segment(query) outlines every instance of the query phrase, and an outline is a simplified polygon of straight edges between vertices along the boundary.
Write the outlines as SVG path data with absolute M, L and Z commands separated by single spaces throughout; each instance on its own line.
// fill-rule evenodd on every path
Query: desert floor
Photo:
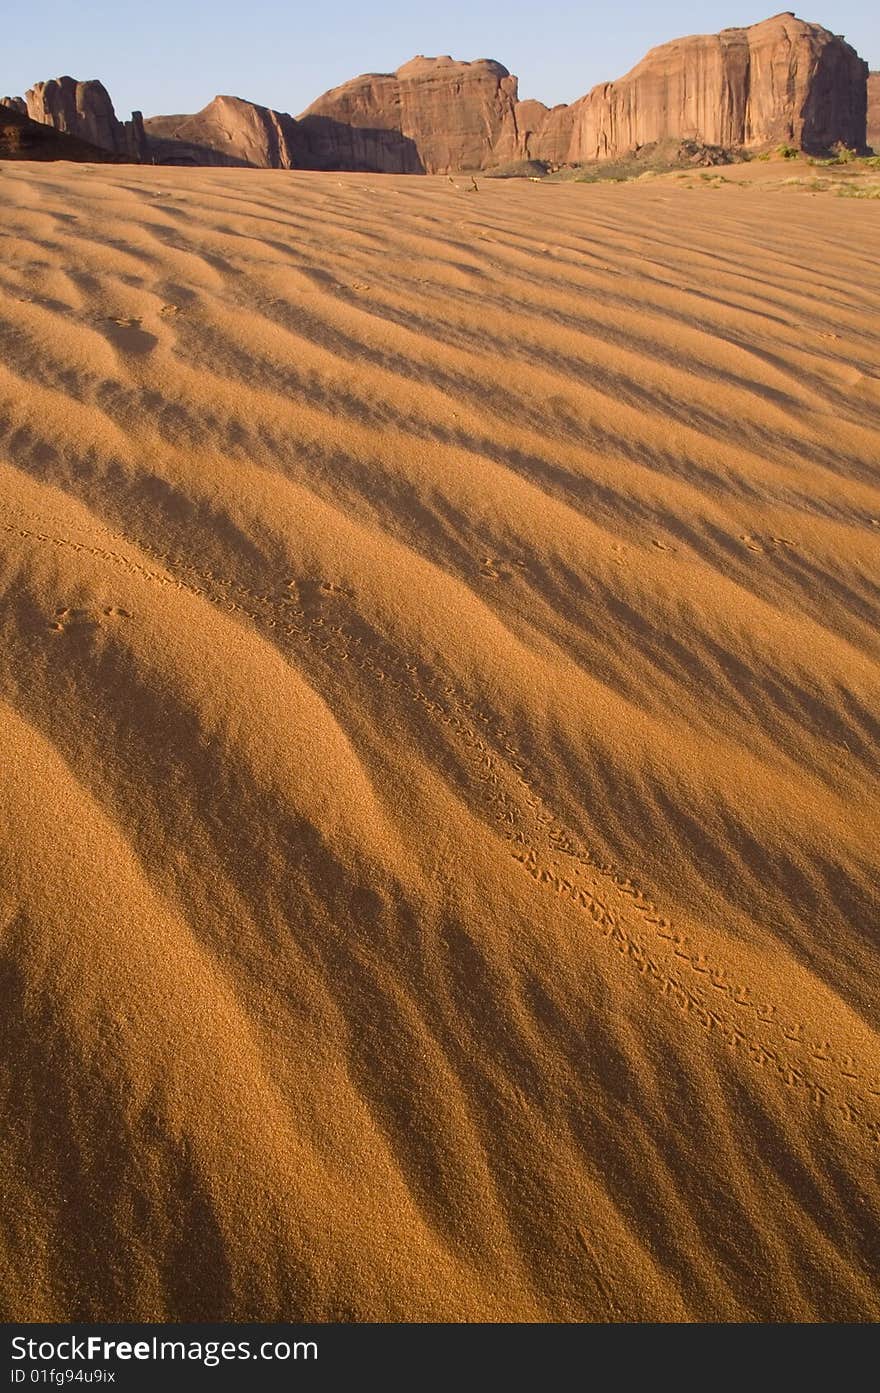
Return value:
M 0 919 L 3 999 L 2 1290 L 6 1318 L 869 1320 L 880 1317 L 880 1066 L 877 883 L 880 632 L 880 204 L 785 184 L 785 166 L 595 186 L 273 172 L 13 164 L 0 169 Z

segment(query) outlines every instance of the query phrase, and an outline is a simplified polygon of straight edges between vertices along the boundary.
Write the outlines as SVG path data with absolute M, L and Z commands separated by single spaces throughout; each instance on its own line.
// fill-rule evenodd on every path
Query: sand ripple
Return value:
M 16 1318 L 855 1320 L 878 1319 L 880 1084 L 877 881 L 880 483 L 880 235 L 872 206 L 772 192 L 753 171 L 741 186 L 552 186 L 280 173 L 17 165 L 3 170 L 0 227 L 0 970 L 3 976 L 3 1313 Z

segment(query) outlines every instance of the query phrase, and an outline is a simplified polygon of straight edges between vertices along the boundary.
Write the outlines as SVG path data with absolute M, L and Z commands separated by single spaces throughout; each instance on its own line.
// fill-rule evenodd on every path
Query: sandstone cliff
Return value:
M 676 40 L 653 50 L 623 79 L 598 86 L 574 104 L 547 109 L 540 101 L 518 101 L 516 79 L 495 62 L 458 63 L 449 58 L 418 58 L 389 75 L 365 75 L 321 96 L 299 119 L 311 167 L 436 172 L 486 168 L 511 160 L 534 158 L 560 164 L 616 158 L 641 145 L 672 138 L 749 149 L 786 142 L 817 151 L 840 141 L 860 148 L 865 143 L 866 65 L 842 38 L 786 12 L 750 27 Z
M 516 144 L 513 115 L 517 92 L 516 81 L 501 64 L 488 60 L 458 62 L 447 56 L 434 58 L 417 57 L 392 74 L 368 74 L 352 80 L 318 98 L 298 119 L 305 162 L 312 168 L 444 173 L 462 169 L 481 169 L 513 156 Z
M 0 104 L 0 159 L 44 160 L 61 160 L 87 162 L 117 162 L 120 157 L 69 134 L 56 130 L 50 126 L 30 119 L 20 108 L 15 99 L 4 99 Z
M 192 115 L 148 117 L 144 123 L 149 154 L 160 162 L 206 165 L 243 165 L 267 168 L 297 168 L 297 124 L 292 117 L 233 96 L 218 95 L 201 111 Z
M 809 150 L 822 150 L 837 142 L 860 147 L 865 143 L 866 65 L 845 41 L 816 24 L 801 21 L 788 11 L 756 25 L 677 40 L 654 49 L 627 75 L 615 82 L 598 86 L 573 105 L 554 108 L 524 143 L 523 156 L 567 163 L 614 158 L 642 145 L 669 138 L 694 139 L 717 146 L 753 148 L 787 142 Z
M 79 81 L 67 76 L 35 84 L 26 94 L 27 113 L 32 120 L 76 137 L 113 154 L 136 161 L 144 157 L 146 148 L 141 113 L 135 111 L 130 122 L 119 122 L 108 92 L 98 80 Z
M 370 170 L 403 173 L 439 173 L 461 168 L 481 168 L 516 155 L 513 114 L 517 83 L 500 64 L 487 61 L 461 64 L 447 57 L 434 59 L 416 58 L 391 75 L 374 74 L 358 78 L 324 95 L 298 119 L 234 97 L 219 96 L 196 115 L 151 117 L 144 122 L 150 156 L 162 162 L 292 168 Z
M 880 72 L 873 72 L 869 74 L 867 86 L 867 142 L 876 154 L 880 154 Z
M 68 77 L 38 84 L 26 94 L 29 116 L 126 158 L 178 163 L 416 173 L 442 173 L 484 169 L 529 158 L 563 164 L 618 158 L 642 146 L 672 139 L 748 150 L 786 142 L 816 152 L 839 142 L 861 148 L 866 144 L 867 66 L 842 38 L 786 12 L 750 27 L 676 40 L 654 49 L 624 78 L 598 86 L 576 102 L 549 109 L 537 101 L 518 101 L 517 80 L 498 62 L 417 57 L 391 74 L 366 74 L 323 94 L 298 119 L 232 96 L 218 96 L 197 114 L 118 122 L 109 96 L 100 82 L 78 82 Z M 872 77 L 873 139 L 880 145 L 880 79 Z

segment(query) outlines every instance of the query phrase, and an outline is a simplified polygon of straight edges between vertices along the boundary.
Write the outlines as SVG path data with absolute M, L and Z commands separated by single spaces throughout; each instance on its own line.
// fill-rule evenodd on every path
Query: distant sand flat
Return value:
M 3 1059 L 1 1292 L 5 1319 L 877 1320 L 880 1241 L 877 834 L 880 763 L 880 204 L 786 190 L 770 165 L 739 170 L 720 188 L 696 178 L 594 186 L 262 172 L 15 164 L 0 169 L 0 904 Z

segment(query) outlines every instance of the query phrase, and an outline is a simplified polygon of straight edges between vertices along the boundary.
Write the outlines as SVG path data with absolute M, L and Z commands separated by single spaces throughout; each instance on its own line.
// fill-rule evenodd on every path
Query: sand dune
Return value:
M 785 189 L 775 166 L 745 167 L 723 186 L 679 179 L 587 186 L 254 172 L 15 164 L 0 171 L 0 862 L 4 1044 L 0 1285 L 6 1319 L 875 1320 L 880 1314 L 880 1068 L 877 883 L 880 637 L 880 235 L 875 204 Z

